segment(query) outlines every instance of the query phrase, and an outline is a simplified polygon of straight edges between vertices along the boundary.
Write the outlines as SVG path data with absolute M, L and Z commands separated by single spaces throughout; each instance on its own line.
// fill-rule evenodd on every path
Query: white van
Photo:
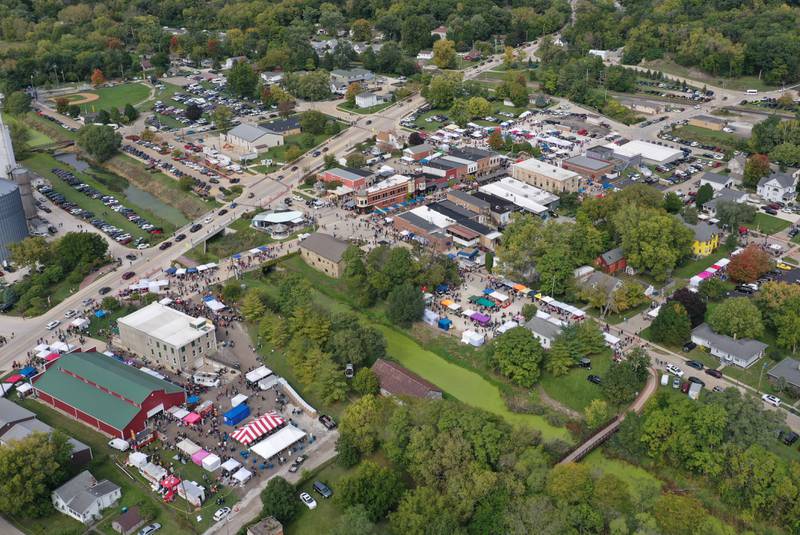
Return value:
M 758 90 L 754 89 L 748 89 L 747 91 L 746 89 L 746 94 L 749 95 L 756 95 L 758 94 Z
M 114 438 L 108 442 L 109 447 L 124 452 L 130 448 L 130 444 L 126 441 L 118 438 Z

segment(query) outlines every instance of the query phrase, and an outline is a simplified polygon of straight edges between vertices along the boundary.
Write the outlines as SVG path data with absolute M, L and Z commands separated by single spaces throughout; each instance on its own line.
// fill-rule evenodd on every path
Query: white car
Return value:
M 142 243 L 137 246 L 137 250 L 143 250 L 148 248 L 149 246 L 150 245 L 146 243 Z
M 78 311 L 74 309 L 71 309 L 66 312 L 65 312 L 64 316 L 65 318 L 70 319 L 78 315 Z
M 670 373 L 680 378 L 684 375 L 684 371 L 672 364 L 667 364 L 665 368 Z
M 213 521 L 218 522 L 226 517 L 227 517 L 231 510 L 230 507 L 223 507 L 215 512 L 213 516 Z
M 46 327 L 48 330 L 52 330 L 59 326 L 60 325 L 60 321 L 58 320 L 54 320 L 47 323 Z
M 772 405 L 776 407 L 780 407 L 781 403 L 781 399 L 773 395 L 767 394 L 765 394 L 761 396 L 763 401 Z
M 212 222 L 212 218 L 211 217 L 207 217 L 203 219 L 203 223 L 208 224 Z
M 300 497 L 301 501 L 311 510 L 315 509 L 317 505 L 316 501 L 314 499 L 311 495 L 306 492 L 301 492 Z

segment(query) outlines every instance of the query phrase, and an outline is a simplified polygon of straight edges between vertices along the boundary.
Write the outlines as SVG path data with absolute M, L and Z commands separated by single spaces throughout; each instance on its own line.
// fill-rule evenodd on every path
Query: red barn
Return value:
M 129 366 L 111 357 L 98 353 L 74 353 L 61 356 L 45 371 L 33 378 L 34 389 L 39 399 L 44 402 L 101 432 L 118 438 L 129 439 L 147 427 L 147 420 L 160 412 L 185 402 L 185 392 L 181 387 L 143 372 L 133 366 Z
M 609 274 L 624 270 L 627 266 L 627 261 L 621 248 L 615 248 L 600 255 L 595 262 L 597 266 L 601 268 L 602 271 Z

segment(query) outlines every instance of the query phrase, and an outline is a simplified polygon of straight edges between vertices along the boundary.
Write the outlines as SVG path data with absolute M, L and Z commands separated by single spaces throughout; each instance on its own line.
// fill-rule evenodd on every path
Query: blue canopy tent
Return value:
M 451 328 L 452 322 L 450 319 L 446 318 L 440 318 L 438 322 L 438 327 L 443 330 L 447 331 Z
M 484 295 L 491 295 L 495 290 L 491 288 L 487 288 L 483 290 Z
M 193 267 L 187 269 L 187 273 L 191 274 L 192 273 L 196 273 L 198 272 L 197 268 Z
M 98 310 L 93 314 L 98 318 L 102 318 L 106 316 L 107 315 L 106 311 L 102 310 Z
M 614 188 L 613 184 L 612 184 L 608 182 L 604 182 L 601 187 L 605 190 L 611 189 Z
M 176 273 L 177 269 L 178 268 L 172 267 L 170 267 L 164 270 L 168 274 L 173 275 Z
M 232 255 L 232 258 L 236 260 L 241 259 L 241 254 L 239 253 L 235 253 L 237 254 Z
M 449 289 L 449 285 L 447 284 L 441 284 L 437 286 L 436 285 L 435 291 L 438 293 L 444 293 L 448 291 Z
M 190 396 L 189 396 L 186 401 L 187 404 L 196 404 L 200 402 L 200 398 L 198 396 L 194 395 Z
M 28 366 L 19 371 L 19 375 L 20 374 L 26 377 L 30 377 L 36 374 L 36 368 L 32 366 Z
M 259 246 L 258 249 L 263 252 L 267 252 L 269 251 L 269 247 L 265 245 L 261 245 L 263 246 Z

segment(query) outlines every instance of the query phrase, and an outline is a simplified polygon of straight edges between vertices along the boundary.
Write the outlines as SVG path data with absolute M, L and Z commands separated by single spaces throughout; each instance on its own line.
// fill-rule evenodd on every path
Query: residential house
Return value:
M 431 36 L 438 38 L 443 40 L 447 38 L 447 27 L 442 25 L 438 27 L 431 31 Z
M 146 521 L 141 517 L 138 506 L 133 506 L 112 521 L 112 529 L 116 532 L 122 535 L 130 535 Z
M 365 91 L 360 93 L 355 96 L 355 104 L 357 108 L 361 109 L 373 107 L 383 103 L 384 102 L 383 98 L 370 91 Z
M 261 72 L 259 76 L 264 84 L 269 85 L 279 84 L 283 81 L 284 77 L 284 73 L 280 71 L 265 71 Z
M 544 313 L 539 313 L 523 325 L 530 331 L 544 349 L 550 349 L 554 341 L 561 333 L 563 327 L 559 320 Z
M 717 192 L 727 188 L 732 188 L 734 182 L 732 177 L 729 175 L 720 174 L 712 172 L 705 172 L 700 179 L 700 187 L 708 184 Z
M 729 188 L 723 188 L 716 193 L 713 199 L 704 203 L 702 209 L 712 217 L 715 217 L 718 203 L 722 201 L 727 201 L 741 204 L 747 202 L 748 192 L 736 190 Z
M 51 497 L 54 507 L 60 512 L 69 516 L 86 525 L 102 518 L 102 511 L 114 505 L 121 497 L 121 488 L 108 480 L 97 481 L 89 471 L 83 471 L 51 493 Z
M 434 399 L 441 399 L 443 394 L 441 390 L 436 386 L 396 363 L 383 359 L 377 359 L 373 365 L 372 370 L 378 378 L 380 385 L 381 394 L 385 396 L 404 396 L 417 398 Z
M 800 392 L 800 361 L 790 358 L 785 358 L 768 371 L 768 377 L 775 385 L 782 380 L 787 385 Z
M 416 57 L 418 65 L 424 65 L 433 60 L 433 50 L 421 50 Z
M 768 346 L 760 341 L 751 339 L 737 339 L 716 333 L 706 323 L 702 323 L 692 331 L 691 341 L 700 346 L 708 348 L 711 354 L 718 357 L 724 364 L 732 364 L 744 368 L 748 368 L 762 356 Z
M 332 236 L 322 233 L 316 232 L 311 234 L 300 242 L 300 254 L 304 261 L 309 265 L 333 278 L 340 278 L 344 269 L 343 254 L 349 245 L 347 242 L 337 239 Z
M 775 172 L 770 175 L 761 179 L 758 183 L 757 188 L 757 193 L 764 199 L 771 202 L 784 202 L 795 201 L 797 194 L 797 173 L 791 174 L 780 172 Z
M 350 84 L 357 82 L 363 84 L 374 80 L 374 74 L 369 70 L 360 68 L 348 69 L 350 70 L 336 69 L 330 72 L 331 87 L 331 91 L 336 94 L 345 94 Z
M 376 147 L 380 150 L 386 152 L 391 152 L 403 149 L 403 144 L 402 140 L 395 131 L 379 131 L 376 135 Z
M 693 225 L 686 225 L 694 232 L 694 239 L 692 245 L 692 251 L 694 255 L 700 257 L 709 255 L 715 251 L 719 245 L 720 241 L 720 232 L 719 228 L 706 222 L 701 221 Z
M 727 123 L 724 119 L 708 115 L 698 115 L 690 118 L 688 121 L 688 125 L 715 131 L 722 131 L 726 127 Z
M 589 267 L 590 271 L 583 272 L 579 277 L 577 281 L 577 285 L 584 290 L 602 290 L 606 295 L 610 304 L 615 291 L 622 287 L 623 283 L 620 279 Z M 578 269 L 576 272 L 580 273 Z
M 627 260 L 621 247 L 617 247 L 603 253 L 595 260 L 595 264 L 605 273 L 612 274 L 618 271 L 624 271 L 627 266 Z

